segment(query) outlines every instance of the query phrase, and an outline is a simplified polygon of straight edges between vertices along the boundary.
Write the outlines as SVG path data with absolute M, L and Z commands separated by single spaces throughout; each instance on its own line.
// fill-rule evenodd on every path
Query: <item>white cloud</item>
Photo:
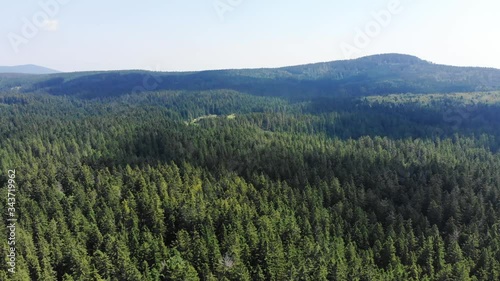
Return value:
M 51 19 L 53 20 L 45 20 L 42 25 L 42 28 L 47 31 L 57 31 L 59 27 L 59 21 L 55 19 Z

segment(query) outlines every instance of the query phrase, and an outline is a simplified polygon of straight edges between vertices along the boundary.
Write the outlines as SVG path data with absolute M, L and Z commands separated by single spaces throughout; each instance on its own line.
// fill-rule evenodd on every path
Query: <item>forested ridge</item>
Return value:
M 135 92 L 167 90 L 172 91 L 204 91 L 228 89 L 259 96 L 269 96 L 307 98 L 341 96 L 345 97 L 410 93 L 444 93 L 500 90 L 500 70 L 491 68 L 461 67 L 434 64 L 409 55 L 395 54 L 384 54 L 349 60 L 327 62 L 278 68 L 221 70 L 190 72 L 168 72 L 135 70 L 123 71 L 61 73 L 48 75 L 21 75 L 15 78 L 10 74 L 0 74 L 0 90 L 15 90 L 24 93 L 39 92 L 65 96 L 76 96 L 82 98 L 99 98 L 103 96 L 120 96 Z
M 271 96 L 258 96 L 235 90 L 157 90 L 119 95 L 61 95 L 39 90 L 34 93 L 5 89 L 0 94 L 0 194 L 7 199 L 7 170 L 16 169 L 16 208 L 18 216 L 16 274 L 8 272 L 6 262 L 0 264 L 0 280 L 371 280 L 500 280 L 500 107 L 496 100 L 498 92 L 421 95 L 406 94 L 364 97 L 304 95 L 300 97 L 279 92 Z M 7 250 L 7 231 L 1 231 L 0 241 Z M 1 199 L 0 209 L 7 210 L 7 200 Z M 6 229 L 7 222 L 2 218 L 0 228 Z

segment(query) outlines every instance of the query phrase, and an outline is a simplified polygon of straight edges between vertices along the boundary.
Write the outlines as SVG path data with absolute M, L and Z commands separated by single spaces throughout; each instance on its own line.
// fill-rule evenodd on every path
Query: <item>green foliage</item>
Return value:
M 0 112 L 0 170 L 16 169 L 18 176 L 18 272 L 11 276 L 4 264 L 0 268 L 0 280 L 126 280 L 498 280 L 500 275 L 500 201 L 499 108 L 495 103 L 473 108 L 469 103 L 450 103 L 453 109 L 469 108 L 472 116 L 480 112 L 489 118 L 463 119 L 457 128 L 439 114 L 443 105 L 439 100 L 425 104 L 374 102 L 346 99 L 283 99 L 251 96 L 229 90 L 214 90 L 205 92 L 155 92 L 94 100 L 39 94 L 2 93 Z M 2 171 L 0 186 L 6 186 L 7 179 Z M 0 241 L 6 241 L 6 232 L 0 232 Z M 1 188 L 0 193 L 5 198 L 7 189 Z M 4 210 L 7 203 L 3 200 L 0 206 Z

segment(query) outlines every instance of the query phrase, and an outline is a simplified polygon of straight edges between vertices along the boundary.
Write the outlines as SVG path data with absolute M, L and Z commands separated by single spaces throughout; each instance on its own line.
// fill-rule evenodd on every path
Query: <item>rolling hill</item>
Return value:
M 59 71 L 40 66 L 36 65 L 28 64 L 30 65 L 9 66 L 0 66 L 0 73 L 9 73 L 28 74 L 49 74 L 60 73 Z
M 22 87 L 25 92 L 41 91 L 56 95 L 71 95 L 87 98 L 114 96 L 139 92 L 165 90 L 202 90 L 229 89 L 260 96 L 316 97 L 343 96 L 364 96 L 399 93 L 418 93 L 484 91 L 500 89 L 500 70 L 491 68 L 459 67 L 435 64 L 413 56 L 397 54 L 384 54 L 349 60 L 328 62 L 278 68 L 258 69 L 220 70 L 193 72 L 165 72 L 131 71 L 64 73 L 27 78 L 25 77 L 0 80 L 0 88 Z

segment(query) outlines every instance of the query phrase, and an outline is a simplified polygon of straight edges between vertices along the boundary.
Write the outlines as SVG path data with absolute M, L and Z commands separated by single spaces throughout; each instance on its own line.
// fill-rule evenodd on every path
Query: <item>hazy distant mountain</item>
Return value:
M 459 67 L 435 64 L 413 56 L 397 54 L 384 54 L 354 59 L 278 68 L 256 69 L 241 69 L 170 73 L 166 72 L 130 71 L 90 72 L 54 74 L 47 77 L 41 76 L 18 79 L 7 79 L 0 83 L 0 88 L 10 88 L 20 86 L 26 91 L 40 90 L 56 95 L 72 95 L 89 98 L 121 95 L 125 94 L 164 90 L 195 91 L 230 89 L 251 94 L 265 96 L 307 97 L 316 96 L 363 96 L 399 93 L 438 93 L 483 91 L 500 90 L 500 70 L 491 68 L 467 67 Z
M 32 74 L 51 74 L 60 73 L 60 71 L 55 70 L 40 66 L 34 65 L 28 64 L 30 65 L 9 66 L 0 66 L 0 73 L 13 73 Z

